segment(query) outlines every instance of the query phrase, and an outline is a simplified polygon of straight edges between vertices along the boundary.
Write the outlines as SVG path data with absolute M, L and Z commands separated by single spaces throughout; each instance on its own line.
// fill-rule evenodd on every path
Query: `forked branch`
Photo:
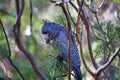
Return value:
M 22 50 L 23 53 L 29 61 L 32 66 L 33 70 L 38 74 L 41 79 L 42 77 L 42 80 L 48 80 L 48 79 L 42 71 L 38 68 L 35 60 L 31 54 L 23 45 L 20 39 L 20 29 L 21 23 L 20 25 L 21 21 L 21 17 L 23 13 L 24 7 L 24 0 L 22 0 L 22 7 L 20 8 L 19 4 L 19 0 L 15 0 L 16 5 L 17 17 L 17 18 L 16 22 L 14 26 L 14 33 L 15 41 L 17 45 L 21 52 Z M 21 9 L 21 10 L 20 11 L 20 9 Z

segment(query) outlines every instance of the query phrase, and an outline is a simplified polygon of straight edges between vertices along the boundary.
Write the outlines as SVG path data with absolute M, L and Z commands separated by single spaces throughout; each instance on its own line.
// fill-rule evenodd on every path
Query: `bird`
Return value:
M 67 32 L 66 28 L 62 26 L 61 25 L 54 22 L 50 22 L 44 21 L 44 23 L 42 27 L 41 31 L 44 36 L 46 43 L 47 44 L 53 43 L 52 44 L 52 46 L 53 48 L 58 50 L 59 52 L 58 56 L 63 58 L 60 59 L 62 59 L 68 63 L 68 45 Z M 71 68 L 74 73 L 75 80 L 82 80 L 82 75 L 80 67 L 81 65 L 80 58 L 77 47 L 74 37 L 71 33 L 70 35 L 70 46 L 71 62 Z

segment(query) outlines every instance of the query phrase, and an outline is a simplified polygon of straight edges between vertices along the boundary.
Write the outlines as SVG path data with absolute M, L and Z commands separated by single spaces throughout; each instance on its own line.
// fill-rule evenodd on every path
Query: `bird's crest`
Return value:
M 50 23 L 50 21 L 46 19 L 42 20 L 44 22 L 44 24 L 49 23 Z

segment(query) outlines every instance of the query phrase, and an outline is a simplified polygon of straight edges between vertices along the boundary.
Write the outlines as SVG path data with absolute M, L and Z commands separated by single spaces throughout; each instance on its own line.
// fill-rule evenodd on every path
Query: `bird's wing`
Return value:
M 68 61 L 68 43 L 67 34 L 65 32 L 61 31 L 58 36 L 56 40 L 58 46 L 57 49 L 59 49 L 59 50 L 62 54 L 66 61 Z M 71 42 L 70 46 L 71 44 L 70 49 L 71 56 L 72 62 L 71 60 L 72 64 L 73 65 L 77 65 L 75 66 L 80 65 L 80 60 L 77 47 L 76 44 L 74 44 L 71 40 Z

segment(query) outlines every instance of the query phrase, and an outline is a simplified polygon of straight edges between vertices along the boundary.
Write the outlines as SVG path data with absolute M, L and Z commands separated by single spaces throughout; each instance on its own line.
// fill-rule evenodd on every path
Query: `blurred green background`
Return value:
M 55 50 L 49 45 L 46 45 L 42 35 L 41 32 L 41 28 L 43 24 L 43 20 L 48 19 L 49 21 L 53 21 L 65 26 L 65 20 L 64 15 L 60 7 L 56 6 L 48 0 L 32 0 L 33 10 L 33 16 L 32 21 L 33 25 L 32 29 L 33 31 L 31 34 L 30 29 L 30 9 L 29 0 L 25 0 L 25 7 L 21 22 L 21 38 L 22 42 L 27 49 L 29 50 L 36 60 L 39 67 L 45 74 L 51 80 L 67 80 L 67 75 L 66 77 L 67 71 L 67 64 L 65 63 L 61 63 L 56 60 L 55 57 L 57 54 Z M 92 28 L 99 39 L 96 39 L 92 34 L 91 38 L 93 51 L 96 60 L 99 65 L 100 65 L 104 64 L 109 58 L 118 46 L 120 46 L 120 0 L 106 0 L 103 6 L 98 13 L 100 24 L 101 25 L 98 25 L 94 17 L 92 23 Z M 16 14 L 15 1 L 13 0 L 0 0 L 0 18 L 2 21 L 8 37 L 10 45 L 12 55 L 11 57 L 14 63 L 22 73 L 24 76 L 26 80 L 40 80 L 38 76 L 33 70 L 29 62 L 25 57 L 19 50 L 16 45 L 14 39 L 13 30 L 13 26 L 15 23 L 16 18 Z M 120 54 L 119 54 L 108 68 L 104 71 L 107 76 L 112 78 L 108 80 L 119 80 L 120 76 Z M 0 26 L 0 65 L 2 65 L 2 62 L 6 62 L 6 58 L 8 54 L 8 50 L 6 40 L 2 29 Z M 13 67 L 9 66 L 9 63 L 8 65 L 8 69 L 9 69 L 11 73 L 8 78 L 8 76 L 6 76 L 2 67 L 0 69 L 0 77 L 6 78 L 5 79 L 5 80 L 9 80 L 9 78 L 12 78 L 12 80 L 20 80 L 20 78 L 18 74 Z M 87 46 L 86 42 L 83 41 L 84 45 L 83 48 L 84 52 L 84 56 L 88 65 L 90 65 L 90 68 L 93 69 L 89 57 L 87 49 L 86 51 Z M 83 76 L 83 80 L 92 80 L 91 76 L 87 73 L 84 67 L 81 62 L 81 68 Z M 100 4 L 101 0 L 85 0 L 88 4 L 93 5 L 94 9 L 95 8 Z M 69 5 L 73 20 L 77 20 L 76 19 L 77 14 L 76 13 Z M 73 0 L 74 3 L 77 0 Z

